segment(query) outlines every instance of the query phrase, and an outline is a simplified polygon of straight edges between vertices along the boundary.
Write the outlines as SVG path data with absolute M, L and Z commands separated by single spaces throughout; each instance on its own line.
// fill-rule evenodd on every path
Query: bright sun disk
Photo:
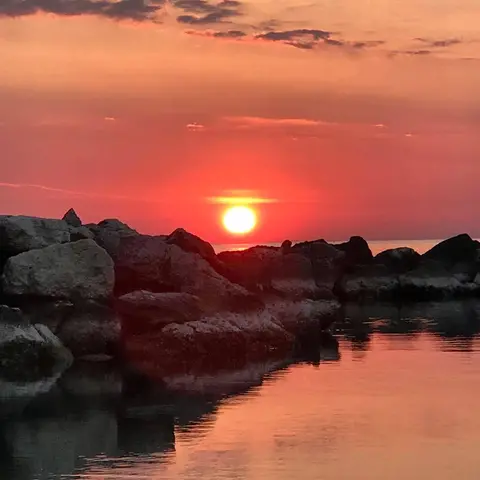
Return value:
M 257 222 L 256 214 L 252 208 L 244 206 L 233 206 L 226 210 L 223 216 L 223 224 L 226 230 L 234 234 L 245 234 L 253 230 Z

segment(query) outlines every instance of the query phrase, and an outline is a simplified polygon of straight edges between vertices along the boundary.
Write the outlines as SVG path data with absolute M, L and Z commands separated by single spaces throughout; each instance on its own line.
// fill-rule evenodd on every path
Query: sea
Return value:
M 77 363 L 61 376 L 33 385 L 12 384 L 13 379 L 0 379 L 0 478 L 8 480 L 297 480 L 453 480 L 477 480 L 480 475 L 480 408 L 480 301 L 458 301 L 397 306 L 382 304 L 368 306 L 346 305 L 343 317 L 314 346 L 292 357 L 204 370 L 197 368 L 165 377 L 155 385 L 126 382 L 124 372 L 109 362 Z M 420 253 L 437 242 L 408 243 Z M 396 242 L 370 244 L 374 252 L 400 244 Z

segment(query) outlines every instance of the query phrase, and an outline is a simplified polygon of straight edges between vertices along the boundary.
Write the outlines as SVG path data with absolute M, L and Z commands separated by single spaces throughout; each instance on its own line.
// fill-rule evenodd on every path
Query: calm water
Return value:
M 14 480 L 71 478 L 84 479 L 215 479 L 284 480 L 299 479 L 390 479 L 478 479 L 480 474 L 480 411 L 478 404 L 480 397 L 480 305 L 473 303 L 418 305 L 400 310 L 382 305 L 366 309 L 347 307 L 345 321 L 337 325 L 332 337 L 326 336 L 320 349 L 310 350 L 294 363 L 284 362 L 243 366 L 237 370 L 206 374 L 179 375 L 166 378 L 164 386 L 130 390 L 121 384 L 121 377 L 106 365 L 94 367 L 78 366 L 68 373 L 50 390 L 28 404 L 6 414 L 0 428 L 0 477 Z

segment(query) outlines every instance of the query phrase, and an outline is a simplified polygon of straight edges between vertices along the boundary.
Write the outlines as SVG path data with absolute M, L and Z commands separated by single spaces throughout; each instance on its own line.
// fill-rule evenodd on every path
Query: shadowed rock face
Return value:
M 153 292 L 183 292 L 201 297 L 203 309 L 215 311 L 226 309 L 236 310 L 241 309 L 256 308 L 262 305 L 260 300 L 240 286 L 232 283 L 227 279 L 216 272 L 208 262 L 201 257 L 184 251 L 175 245 L 170 245 L 166 243 L 163 237 L 156 237 L 141 235 L 125 238 L 120 240 L 119 248 L 114 256 L 117 294 L 128 293 L 137 290 L 147 290 Z
M 52 375 L 56 372 L 68 367 L 73 359 L 71 353 L 64 347 L 59 339 L 44 325 L 30 325 L 22 315 L 21 311 L 4 306 L 0 306 L 0 377 L 10 380 L 38 380 Z
M 382 252 L 375 256 L 374 263 L 383 265 L 388 268 L 389 271 L 393 273 L 404 273 L 419 267 L 421 260 L 421 255 L 411 248 L 405 247 L 401 248 L 390 249 Z
M 356 236 L 352 236 L 348 242 L 340 244 L 335 244 L 334 247 L 341 251 L 345 253 L 345 262 L 347 266 L 366 265 L 371 264 L 373 260 L 373 256 L 367 242 L 362 237 Z
M 18 295 L 54 298 L 81 299 L 97 299 L 110 297 L 113 291 L 114 281 L 114 272 L 113 261 L 107 253 L 92 240 L 82 240 L 77 242 L 50 246 L 45 248 L 32 250 L 12 257 L 6 263 L 2 279 L 3 291 L 8 295 L 14 296 Z
M 468 234 L 462 234 L 443 241 L 438 244 L 424 254 L 423 258 L 440 262 L 448 266 L 452 266 L 458 263 L 476 263 L 480 260 L 479 256 L 480 242 L 472 240 Z

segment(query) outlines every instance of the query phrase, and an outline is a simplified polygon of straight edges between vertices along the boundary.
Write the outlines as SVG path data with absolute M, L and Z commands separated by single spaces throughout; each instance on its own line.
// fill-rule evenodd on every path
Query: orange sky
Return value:
M 26 0 L 21 3 L 7 0 L 0 3 L 0 57 L 5 68 L 0 68 L 0 213 L 58 216 L 73 205 L 86 222 L 113 216 L 121 218 L 145 233 L 167 233 L 180 225 L 214 242 L 238 242 L 222 231 L 220 216 L 225 206 L 210 199 L 242 193 L 271 201 L 259 204 L 260 226 L 246 241 L 260 242 L 321 237 L 339 240 L 355 233 L 371 238 L 437 238 L 464 231 L 480 237 L 478 217 L 480 166 L 480 57 L 478 53 L 480 6 L 477 0 L 370 0 L 368 4 L 354 0 L 321 1 L 300 3 L 289 0 L 226 0 L 220 3 L 203 0 Z

